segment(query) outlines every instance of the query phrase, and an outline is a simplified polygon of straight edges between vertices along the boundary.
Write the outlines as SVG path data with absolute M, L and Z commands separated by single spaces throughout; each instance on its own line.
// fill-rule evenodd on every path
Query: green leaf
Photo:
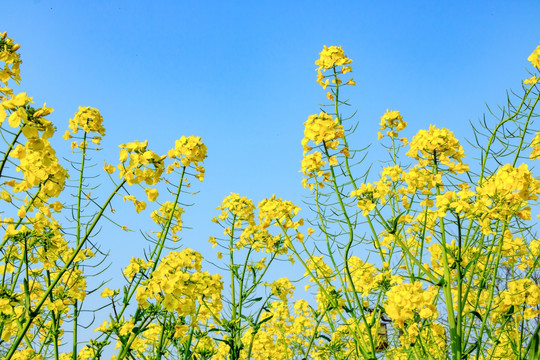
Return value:
M 528 360 L 540 360 L 540 341 L 539 334 L 537 331 L 533 336 L 531 340 L 530 348 L 529 353 Z

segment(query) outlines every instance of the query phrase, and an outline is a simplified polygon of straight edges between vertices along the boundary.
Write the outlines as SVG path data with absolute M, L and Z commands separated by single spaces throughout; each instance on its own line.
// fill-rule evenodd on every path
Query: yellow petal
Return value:
M 10 126 L 14 128 L 16 128 L 20 126 L 21 119 L 18 113 L 19 112 L 14 112 L 9 116 L 8 121 Z

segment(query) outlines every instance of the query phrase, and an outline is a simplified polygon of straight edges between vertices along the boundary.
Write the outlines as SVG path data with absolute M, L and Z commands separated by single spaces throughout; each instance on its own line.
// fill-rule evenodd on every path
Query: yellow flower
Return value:
M 22 218 L 26 217 L 26 210 L 24 206 L 21 206 L 18 211 L 17 214 L 20 218 Z
M 437 294 L 437 288 L 431 287 L 427 290 L 422 290 L 422 283 L 417 282 L 393 286 L 387 293 L 387 304 L 385 307 L 388 316 L 392 318 L 394 324 L 399 328 L 405 328 L 405 322 L 413 320 L 416 312 L 422 318 L 436 318 L 438 314 L 435 304 L 434 305 Z
M 523 83 L 527 85 L 532 85 L 536 84 L 539 80 L 536 75 L 524 80 Z
M 135 200 L 134 202 L 135 208 L 137 213 L 139 213 L 143 210 L 146 209 L 146 203 L 142 201 Z
M 528 58 L 528 61 L 530 61 L 532 65 L 538 69 L 540 69 L 540 44 L 530 55 Z
M 304 124 L 305 127 L 304 132 L 304 137 L 301 143 L 304 149 L 304 154 L 308 151 L 309 148 L 307 144 L 312 140 L 315 144 L 319 144 L 323 142 L 327 142 L 327 147 L 334 149 L 337 149 L 337 143 L 332 142 L 344 137 L 344 133 L 342 125 L 340 125 L 337 119 L 333 119 L 332 115 L 322 112 L 319 115 L 315 114 L 309 116 L 307 121 Z
M 115 295 L 116 295 L 117 291 L 109 289 L 107 286 L 102 292 L 101 295 L 101 297 L 111 297 Z
M 530 147 L 533 147 L 533 150 L 531 152 L 530 156 L 529 156 L 531 160 L 534 160 L 540 158 L 540 132 L 536 132 L 535 136 L 531 142 Z
M 8 122 L 10 126 L 14 128 L 18 128 L 23 120 L 26 121 L 27 119 L 27 114 L 24 108 L 19 108 L 11 114 L 8 118 Z
M 349 73 L 347 72 L 352 72 L 352 67 L 350 66 L 343 66 L 341 70 L 341 73 L 344 74 Z
M 90 107 L 79 107 L 78 111 L 75 115 L 74 118 L 69 120 L 69 128 L 73 134 L 76 134 L 80 129 L 87 133 L 93 132 L 105 136 L 105 129 L 103 126 L 103 118 L 98 110 L 94 108 Z
M 295 290 L 295 286 L 291 284 L 290 280 L 285 277 L 277 280 L 270 284 L 271 288 L 271 293 L 276 296 L 280 298 L 281 301 L 286 302 L 288 301 L 288 297 L 292 298 L 294 290 Z
M 421 130 L 415 135 L 410 143 L 410 150 L 405 154 L 420 161 L 419 164 L 422 168 L 437 161 L 439 168 L 441 164 L 447 166 L 449 171 L 453 173 L 462 173 L 468 171 L 468 165 L 464 164 L 462 160 L 465 156 L 463 148 L 452 132 L 445 128 L 440 128 L 430 125 L 429 130 Z
M 327 70 L 332 68 L 335 66 L 339 66 L 346 65 L 352 63 L 352 60 L 345 55 L 343 50 L 341 46 L 331 46 L 329 47 L 325 46 L 320 54 L 320 58 L 314 63 L 319 66 L 319 69 Z
M 11 195 L 6 190 L 2 190 L 0 194 L 0 196 L 3 200 L 7 202 L 11 202 L 12 200 Z
M 103 168 L 107 173 L 111 174 L 115 171 L 115 167 L 113 165 L 105 163 L 104 167 Z
M 145 192 L 147 195 L 148 201 L 150 201 L 152 202 L 156 200 L 159 194 L 157 189 L 151 189 L 147 188 L 146 187 Z
M 381 117 L 380 126 L 380 130 L 378 133 L 378 141 L 385 136 L 380 132 L 388 128 L 391 129 L 387 133 L 388 136 L 393 137 L 397 137 L 399 131 L 404 130 L 407 124 L 403 119 L 399 111 L 391 110 L 393 111 L 387 110 L 385 114 Z
M 3 32 L 0 41 L 0 61 L 4 62 L 4 67 L 0 69 L 0 79 L 6 86 L 10 79 L 14 80 L 18 85 L 21 79 L 20 74 L 20 65 L 22 62 L 18 53 L 16 51 L 20 49 L 20 45 L 14 43 L 13 39 L 7 37 L 7 32 Z
M 174 149 L 169 150 L 168 157 L 172 159 L 179 159 L 183 166 L 189 166 L 192 164 L 196 166 L 200 163 L 204 161 L 207 156 L 207 147 L 202 143 L 201 138 L 196 136 L 192 136 L 186 137 L 182 136 L 180 140 L 176 140 Z
M 63 206 L 63 204 L 58 201 L 48 205 L 52 208 L 55 212 L 60 212 L 62 210 Z

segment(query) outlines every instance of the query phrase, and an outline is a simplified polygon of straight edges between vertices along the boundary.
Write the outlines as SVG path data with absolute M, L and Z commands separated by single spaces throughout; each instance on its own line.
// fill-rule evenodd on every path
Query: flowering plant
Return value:
M 105 132 L 103 116 L 93 107 L 79 107 L 63 136 L 77 159 L 70 159 L 71 172 L 63 166 L 50 142 L 57 129 L 47 117 L 54 110 L 48 106 L 33 107 L 33 98 L 9 87 L 10 81 L 21 82 L 19 46 L 3 32 L 0 36 L 0 82 L 0 132 L 7 141 L 0 164 L 3 236 L 0 240 L 0 353 L 4 359 L 99 359 L 110 353 L 117 359 L 540 359 L 540 287 L 538 282 L 540 246 L 532 221 L 536 211 L 540 184 L 533 172 L 534 161 L 540 156 L 540 133 L 533 128 L 539 94 L 536 75 L 523 81 L 523 91 L 494 124 L 483 123 L 473 129 L 478 163 L 467 162 L 464 147 L 449 129 L 432 126 L 406 138 L 407 124 L 399 110 L 387 110 L 380 119 L 379 141 L 391 154 L 376 176 L 360 168 L 365 151 L 350 146 L 355 127 L 343 111 L 345 86 L 354 86 L 352 61 L 339 46 L 324 47 L 317 62 L 317 82 L 326 92 L 325 111 L 308 116 L 303 136 L 302 185 L 309 192 L 311 213 L 274 195 L 257 203 L 235 192 L 224 198 L 213 220 L 224 232 L 208 239 L 218 251 L 221 273 L 209 272 L 201 254 L 193 249 L 178 249 L 188 186 L 204 180 L 207 148 L 199 136 L 180 137 L 164 155 L 151 151 L 147 140 L 121 143 L 117 165 L 104 163 L 102 175 L 109 176 L 113 185 L 105 200 L 91 193 L 95 172 L 90 154 L 98 149 Z M 149 215 L 156 229 L 143 235 L 150 245 L 144 258 L 134 257 L 122 272 L 124 287 L 111 289 L 88 279 L 101 276 L 104 257 L 98 237 L 98 223 L 109 220 L 123 230 L 130 231 L 115 221 L 113 205 L 130 202 L 138 216 Z M 303 266 L 304 279 L 273 276 L 269 269 L 280 261 Z M 84 338 L 82 314 L 89 311 L 101 321 L 90 338 Z M 540 71 L 540 46 L 528 58 L 535 69 Z M 294 300 L 298 283 L 314 298 Z M 98 293 L 108 304 L 96 309 L 88 299 Z M 71 190 L 74 201 L 61 196 Z

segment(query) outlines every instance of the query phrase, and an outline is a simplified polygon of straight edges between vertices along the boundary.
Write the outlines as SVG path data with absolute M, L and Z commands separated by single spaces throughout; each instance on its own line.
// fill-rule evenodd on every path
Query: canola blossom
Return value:
M 451 130 L 433 125 L 410 136 L 410 127 L 399 110 L 385 110 L 379 121 L 378 143 L 391 156 L 378 166 L 363 166 L 366 148 L 357 141 L 343 95 L 348 86 L 354 85 L 352 61 L 340 46 L 324 46 L 317 60 L 316 81 L 325 91 L 325 110 L 307 117 L 302 138 L 301 184 L 308 198 L 303 208 L 272 193 L 258 202 L 235 192 L 224 197 L 208 220 L 218 229 L 209 239 L 217 260 L 204 258 L 197 249 L 181 248 L 191 188 L 204 181 L 207 148 L 200 136 L 181 136 L 164 155 L 153 150 L 148 140 L 120 143 L 118 161 L 109 160 L 97 167 L 110 181 L 110 194 L 102 198 L 89 190 L 96 179 L 85 170 L 94 166 L 91 155 L 106 134 L 106 121 L 97 108 L 81 105 L 64 126 L 50 122 L 51 106 L 34 107 L 33 97 L 12 88 L 21 81 L 19 45 L 4 32 L 0 36 L 0 130 L 5 141 L 0 169 L 1 235 L 0 290 L 0 353 L 3 359 L 100 359 L 111 353 L 113 359 L 394 359 L 537 359 L 540 352 L 540 286 L 538 282 L 540 245 L 535 229 L 540 189 L 534 166 L 540 155 L 540 133 L 533 127 L 539 95 L 537 72 L 523 82 L 522 92 L 515 92 L 519 106 L 511 102 L 492 126 L 473 128 L 475 142 L 468 152 Z M 115 213 L 122 212 L 152 220 L 153 228 L 140 231 L 149 246 L 139 258 L 134 254 L 127 266 L 115 275 L 122 277 L 124 286 L 115 289 L 103 279 L 106 256 L 99 225 L 106 221 L 124 231 L 131 231 Z M 540 45 L 528 57 L 534 72 L 540 71 Z M 65 149 L 53 147 L 56 128 L 64 128 Z M 304 276 L 296 279 L 286 276 L 285 266 L 300 267 Z M 92 312 L 91 334 L 83 312 Z M 62 166 L 61 160 L 67 148 L 69 167 Z

